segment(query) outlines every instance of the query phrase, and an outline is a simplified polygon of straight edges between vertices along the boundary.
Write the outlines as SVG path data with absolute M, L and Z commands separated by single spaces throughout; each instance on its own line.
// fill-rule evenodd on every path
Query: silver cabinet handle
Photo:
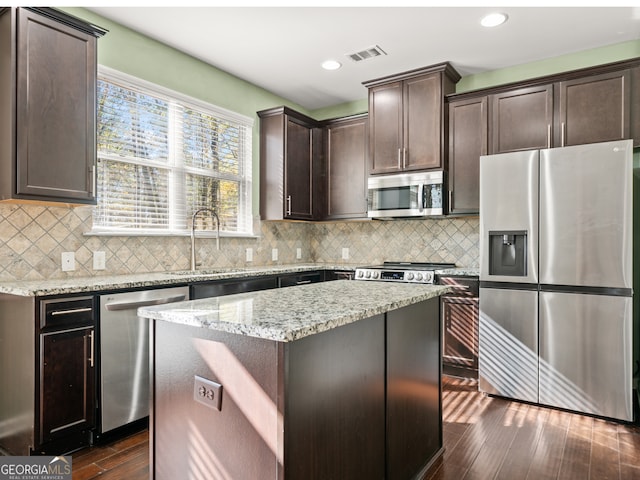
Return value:
M 88 166 L 88 182 L 89 194 L 93 195 L 96 191 L 96 174 L 94 166 L 90 166 L 89 168 Z
M 448 208 L 449 212 L 451 211 L 452 207 L 453 192 L 454 191 L 450 190 L 448 192 Z
M 402 168 L 401 159 L 401 148 L 398 148 L 398 157 L 397 159 L 398 169 L 400 169 Z
M 186 295 L 182 294 L 180 295 L 151 300 L 147 300 L 132 302 L 125 302 L 109 303 L 105 305 L 108 311 L 115 311 L 135 309 L 146 306 L 152 306 L 165 304 L 179 302 L 185 300 Z
M 94 355 L 95 349 L 94 334 L 94 330 L 91 330 L 90 335 L 89 333 L 90 341 L 90 356 L 89 360 L 90 364 L 90 367 L 94 367 Z
M 75 309 L 63 310 L 52 311 L 51 314 L 53 316 L 61 315 L 78 313 L 91 312 L 93 308 L 89 307 L 84 307 L 86 308 L 79 308 Z
M 406 169 L 406 155 L 407 149 L 405 148 L 403 148 L 403 163 L 402 168 L 405 169 Z
M 551 148 L 551 124 L 548 124 L 547 139 L 547 148 Z
M 286 199 L 287 203 L 286 214 L 290 216 L 292 211 L 292 200 L 291 195 L 288 195 Z
M 561 146 L 564 147 L 565 145 L 565 136 L 566 126 L 565 122 L 562 122 L 561 127 Z

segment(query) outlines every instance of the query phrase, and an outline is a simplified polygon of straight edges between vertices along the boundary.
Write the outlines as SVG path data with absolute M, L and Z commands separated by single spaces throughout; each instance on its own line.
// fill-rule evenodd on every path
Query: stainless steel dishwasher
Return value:
M 137 318 L 137 309 L 143 306 L 158 305 L 189 300 L 189 286 L 100 295 L 100 304 L 100 432 L 104 433 L 148 416 L 149 412 L 149 326 L 148 321 Z

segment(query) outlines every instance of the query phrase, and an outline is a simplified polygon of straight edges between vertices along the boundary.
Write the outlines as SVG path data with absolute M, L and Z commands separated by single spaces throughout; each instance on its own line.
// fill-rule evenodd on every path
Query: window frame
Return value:
M 142 92 L 168 102 L 169 132 L 176 127 L 175 106 L 177 104 L 237 125 L 243 130 L 240 140 L 239 150 L 238 175 L 220 172 L 216 175 L 203 175 L 215 179 L 238 181 L 240 190 L 238 201 L 238 230 L 231 231 L 220 229 L 220 236 L 229 237 L 255 237 L 254 231 L 252 205 L 252 170 L 253 166 L 252 149 L 254 119 L 139 78 L 102 65 L 98 65 L 98 80 L 111 81 L 122 87 Z M 96 219 L 99 206 L 93 207 L 91 231 L 86 235 L 125 236 L 190 236 L 190 220 L 185 213 L 188 211 L 186 189 L 186 176 L 191 173 L 198 173 L 198 167 L 174 163 L 176 151 L 181 143 L 168 140 L 169 158 L 166 164 L 153 160 L 126 160 L 130 164 L 150 166 L 169 170 L 169 182 L 178 184 L 169 191 L 167 198 L 170 204 L 168 228 L 145 228 L 96 226 Z M 102 154 L 97 150 L 97 158 L 115 161 L 124 161 L 116 155 Z M 198 229 L 198 236 L 216 236 L 216 230 Z M 186 218 L 186 226 L 182 228 L 176 224 Z M 99 198 L 97 189 L 101 187 L 96 185 L 96 197 Z

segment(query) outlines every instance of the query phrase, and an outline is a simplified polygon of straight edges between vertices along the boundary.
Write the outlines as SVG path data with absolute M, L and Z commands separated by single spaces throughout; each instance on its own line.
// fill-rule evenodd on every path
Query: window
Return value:
M 190 227 L 191 215 L 199 208 L 210 208 L 216 211 L 220 220 L 220 231 L 230 234 L 252 234 L 251 191 L 251 151 L 252 119 L 222 109 L 131 77 L 101 67 L 98 75 L 97 141 L 98 157 L 97 180 L 97 204 L 93 217 L 93 232 L 121 234 L 185 234 Z M 198 228 L 215 229 L 215 221 L 203 214 Z

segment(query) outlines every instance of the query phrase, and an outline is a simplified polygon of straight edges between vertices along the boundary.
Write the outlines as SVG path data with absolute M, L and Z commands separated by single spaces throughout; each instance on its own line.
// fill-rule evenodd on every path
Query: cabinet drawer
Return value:
M 267 277 L 237 281 L 208 283 L 196 284 L 191 287 L 191 299 L 196 299 L 216 297 L 239 293 L 243 293 L 271 289 L 278 287 L 277 276 Z
M 40 328 L 44 329 L 63 328 L 76 325 L 89 325 L 94 323 L 94 296 L 66 298 L 44 300 L 40 301 Z
M 452 286 L 455 290 L 442 296 L 449 297 L 479 297 L 479 281 L 478 277 L 472 276 L 443 276 L 438 278 L 438 284 L 443 285 Z
M 324 281 L 323 272 L 319 271 L 320 272 L 312 272 L 304 274 L 299 274 L 287 275 L 279 277 L 278 281 L 279 287 L 286 287 L 307 284 L 320 282 Z

